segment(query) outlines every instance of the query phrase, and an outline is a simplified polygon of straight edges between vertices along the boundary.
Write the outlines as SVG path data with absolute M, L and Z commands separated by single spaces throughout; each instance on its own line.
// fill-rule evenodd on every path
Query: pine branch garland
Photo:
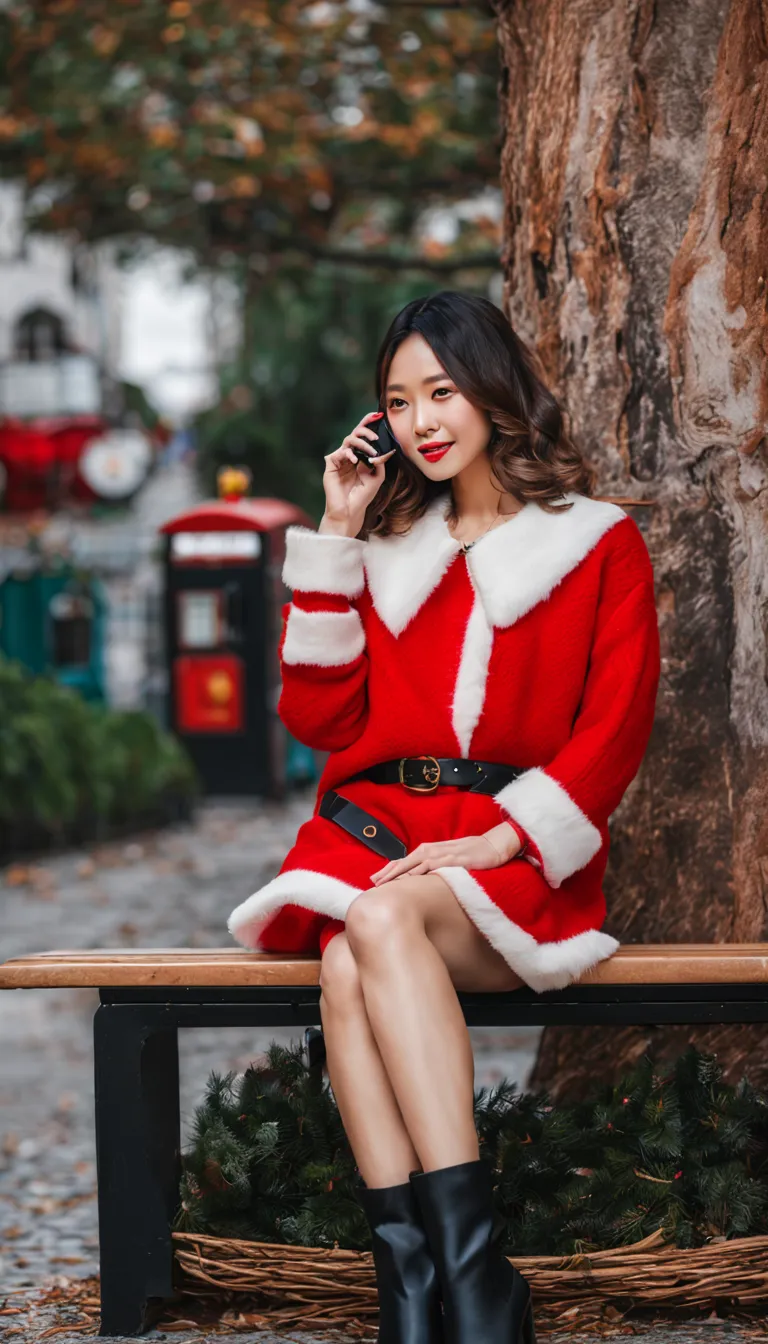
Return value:
M 601 1089 L 591 1101 L 555 1107 L 545 1093 L 525 1094 L 507 1080 L 475 1091 L 474 1108 L 481 1156 L 493 1167 L 496 1203 L 506 1227 L 504 1248 L 508 1254 L 568 1254 L 630 1244 L 662 1227 L 667 1240 L 685 1248 L 713 1239 L 768 1233 L 768 1100 L 744 1080 L 735 1087 L 724 1084 L 717 1060 L 690 1047 L 662 1077 L 648 1056 L 617 1087 Z M 301 1042 L 286 1048 L 272 1042 L 263 1064 L 240 1075 L 211 1073 L 203 1103 L 195 1112 L 190 1145 L 184 1156 L 177 1230 L 297 1245 L 370 1250 L 370 1232 L 355 1193 L 362 1183 L 330 1087 L 308 1069 Z

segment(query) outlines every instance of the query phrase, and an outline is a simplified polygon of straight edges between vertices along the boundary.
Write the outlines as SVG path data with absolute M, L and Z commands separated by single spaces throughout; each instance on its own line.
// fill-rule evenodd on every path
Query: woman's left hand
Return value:
M 401 859 L 391 861 L 372 875 L 372 883 L 379 885 L 407 873 L 413 875 L 426 873 L 443 866 L 459 866 L 469 869 L 484 869 L 498 867 L 516 854 L 515 843 L 519 849 L 519 840 L 513 835 L 512 853 L 504 853 L 501 845 L 480 835 L 473 835 L 451 840 L 422 843 Z

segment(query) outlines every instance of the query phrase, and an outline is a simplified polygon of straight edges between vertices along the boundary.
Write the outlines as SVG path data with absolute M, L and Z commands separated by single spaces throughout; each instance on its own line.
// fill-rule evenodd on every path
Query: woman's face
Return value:
M 438 481 L 452 478 L 486 450 L 493 429 L 490 416 L 465 398 L 420 333 L 412 333 L 400 345 L 391 362 L 384 398 L 387 416 L 393 432 L 404 452 L 428 478 Z M 426 454 L 423 450 L 432 444 L 452 445 Z

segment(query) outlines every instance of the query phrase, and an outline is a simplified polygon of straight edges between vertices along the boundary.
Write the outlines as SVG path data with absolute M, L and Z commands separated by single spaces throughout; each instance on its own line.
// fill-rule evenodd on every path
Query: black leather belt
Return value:
M 344 783 L 360 779 L 367 779 L 379 783 L 399 783 L 409 790 L 420 792 L 432 792 L 441 784 L 452 785 L 482 794 L 493 794 L 517 777 L 524 773 L 524 769 L 503 764 L 457 758 L 438 758 L 427 755 L 391 760 L 374 765 L 348 778 Z
M 328 790 L 323 794 L 318 811 L 321 816 L 333 820 L 349 834 L 363 842 L 369 848 L 388 860 L 404 857 L 408 851 L 406 845 L 380 820 L 332 790 Z

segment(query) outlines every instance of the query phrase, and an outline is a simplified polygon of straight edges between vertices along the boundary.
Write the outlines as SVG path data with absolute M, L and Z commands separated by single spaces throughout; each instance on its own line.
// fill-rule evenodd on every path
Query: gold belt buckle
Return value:
M 431 792 L 437 788 L 441 778 L 441 768 L 435 756 L 423 755 L 413 758 L 400 758 L 398 765 L 399 781 L 406 788 L 412 791 L 423 792 Z M 406 784 L 403 772 L 405 761 L 410 759 L 424 761 L 422 772 L 428 787 Z M 425 764 L 432 761 L 433 765 Z

